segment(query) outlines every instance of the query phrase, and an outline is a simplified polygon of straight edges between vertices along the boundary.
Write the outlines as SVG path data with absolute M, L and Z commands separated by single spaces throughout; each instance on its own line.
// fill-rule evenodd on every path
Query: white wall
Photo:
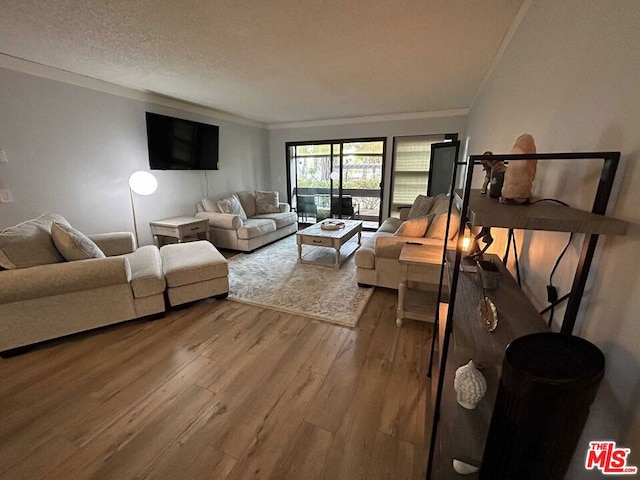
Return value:
M 574 459 L 569 478 L 601 478 L 599 472 L 586 473 L 584 463 L 588 440 L 609 439 L 632 449 L 631 463 L 640 466 L 640 260 L 638 192 L 640 188 L 639 149 L 640 129 L 640 3 L 636 0 L 595 1 L 569 0 L 535 0 L 511 43 L 470 112 L 467 128 L 470 154 L 486 151 L 508 153 L 518 135 L 527 132 L 534 136 L 539 152 L 580 151 L 621 151 L 622 159 L 610 213 L 633 224 L 626 237 L 601 237 L 599 254 L 583 302 L 579 334 L 596 344 L 606 355 L 606 375 Z M 534 187 L 535 194 L 563 199 L 575 206 L 590 209 L 599 169 L 584 164 L 541 164 Z M 566 242 L 567 234 L 517 232 L 524 242 L 525 289 L 538 307 L 544 306 L 546 298 L 545 286 L 554 261 Z M 562 294 L 567 292 L 575 269 L 578 250 L 582 240 L 580 235 L 563 263 L 559 277 Z
M 453 116 L 429 117 L 417 119 L 389 120 L 373 122 L 351 123 L 338 123 L 334 125 L 300 127 L 294 128 L 277 128 L 269 130 L 270 155 L 272 188 L 279 191 L 282 198 L 287 198 L 286 173 L 286 157 L 285 146 L 286 142 L 321 140 L 331 140 L 374 137 L 387 137 L 387 144 L 383 199 L 383 219 L 388 215 L 388 211 L 393 143 L 393 136 L 458 133 L 460 138 L 464 138 L 465 133 L 466 115 L 455 115 Z
M 148 221 L 179 215 L 193 215 L 196 201 L 207 193 L 223 193 L 246 189 L 270 187 L 270 168 L 268 160 L 268 133 L 266 128 L 246 125 L 191 112 L 123 97 L 5 69 L 0 69 L 0 148 L 5 150 L 9 163 L 0 163 L 0 188 L 8 188 L 13 192 L 14 204 L 0 204 L 0 229 L 33 217 L 46 211 L 62 213 L 77 229 L 87 233 L 133 230 L 128 178 L 133 171 L 149 169 L 146 136 L 145 110 L 218 125 L 220 129 L 220 171 L 203 171 L 154 171 L 159 183 L 157 192 L 148 197 L 134 196 L 141 244 L 152 243 Z

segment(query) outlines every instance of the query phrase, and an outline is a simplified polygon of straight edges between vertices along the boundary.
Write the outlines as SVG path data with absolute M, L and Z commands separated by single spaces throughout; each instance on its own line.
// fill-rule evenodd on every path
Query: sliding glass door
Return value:
M 379 226 L 381 211 L 383 168 L 386 142 L 384 138 L 315 142 L 287 143 L 287 159 L 290 201 L 297 213 L 299 221 L 305 223 L 313 223 L 328 218 L 350 218 L 362 220 L 365 228 L 375 229 Z

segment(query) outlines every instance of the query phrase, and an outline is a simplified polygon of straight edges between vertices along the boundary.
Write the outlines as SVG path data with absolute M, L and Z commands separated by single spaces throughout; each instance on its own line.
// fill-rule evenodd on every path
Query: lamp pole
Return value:
M 158 184 L 156 179 L 150 172 L 144 171 L 135 171 L 129 178 L 129 186 L 133 220 L 136 243 L 136 249 L 139 245 L 139 239 L 135 209 L 135 205 L 133 193 L 145 196 L 150 195 L 157 189 Z

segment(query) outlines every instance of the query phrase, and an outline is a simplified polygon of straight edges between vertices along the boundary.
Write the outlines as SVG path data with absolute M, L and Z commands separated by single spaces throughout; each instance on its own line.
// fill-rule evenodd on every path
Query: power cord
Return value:
M 550 274 L 549 280 L 549 284 L 547 287 L 547 291 L 548 301 L 550 304 L 550 313 L 548 323 L 549 328 L 552 324 L 554 314 L 554 310 L 555 306 L 558 301 L 558 295 L 557 288 L 553 284 L 553 277 L 559 264 L 561 260 L 564 256 L 570 245 L 573 238 L 574 232 L 570 233 L 568 241 L 564 248 L 558 257 Z
M 558 267 L 560 262 L 566 253 L 570 245 L 573 238 L 573 232 L 571 232 L 568 241 L 558 257 L 553 267 L 549 277 L 549 283 L 547 286 L 547 299 L 550 305 L 542 312 L 550 311 L 548 325 L 551 328 L 554 316 L 555 306 L 568 297 L 568 295 L 563 296 L 559 301 L 557 288 L 553 283 L 553 277 Z M 570 208 L 570 205 L 560 200 L 551 198 L 544 198 L 532 202 L 533 204 L 547 201 L 559 204 Z

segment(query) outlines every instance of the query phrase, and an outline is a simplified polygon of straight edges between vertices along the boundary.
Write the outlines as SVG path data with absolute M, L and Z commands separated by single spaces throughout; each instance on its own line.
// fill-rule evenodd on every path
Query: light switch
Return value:
M 11 191 L 8 189 L 0 189 L 0 203 L 13 203 L 13 197 Z
M 4 150 L 0 150 L 0 163 L 8 163 L 8 160 L 6 154 Z

